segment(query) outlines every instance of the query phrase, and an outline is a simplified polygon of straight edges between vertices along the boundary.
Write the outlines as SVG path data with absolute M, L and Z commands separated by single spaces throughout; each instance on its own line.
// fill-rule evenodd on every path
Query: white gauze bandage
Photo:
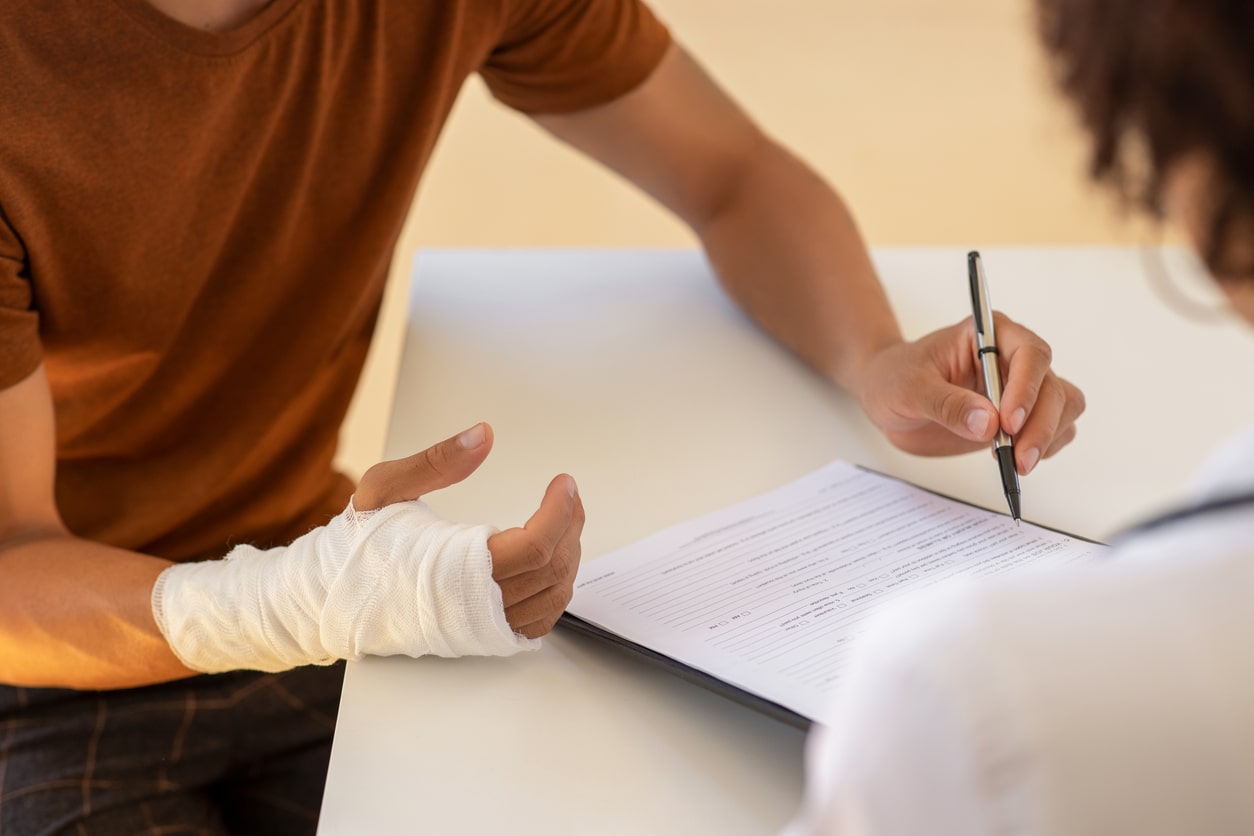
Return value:
M 372 655 L 504 656 L 539 647 L 539 642 L 514 633 L 506 620 L 501 591 L 493 579 L 487 540 L 494 528 L 456 524 L 442 519 L 421 501 L 400 502 L 369 513 L 354 511 L 351 501 L 347 509 L 326 525 L 312 530 L 287 546 L 265 550 L 239 545 L 222 560 L 174 565 L 160 574 L 152 592 L 152 606 L 157 625 L 179 659 L 190 668 L 207 673 L 241 669 L 275 671 Z

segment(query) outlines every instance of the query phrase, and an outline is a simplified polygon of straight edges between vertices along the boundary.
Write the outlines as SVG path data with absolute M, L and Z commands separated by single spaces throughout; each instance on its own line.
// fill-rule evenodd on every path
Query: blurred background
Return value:
M 1035 244 L 1138 244 L 1153 240 L 1157 232 L 1085 181 L 1086 150 L 1073 116 L 1054 93 L 1036 38 L 1031 0 L 650 0 L 676 37 L 766 130 L 812 165 L 846 197 L 870 246 Z M 416 250 L 431 247 L 694 247 L 686 228 L 612 175 L 553 141 L 529 121 L 493 101 L 476 77 L 464 90 L 434 156 L 398 249 L 371 358 L 342 436 L 340 465 L 356 475 L 381 457 L 402 333 L 410 266 Z

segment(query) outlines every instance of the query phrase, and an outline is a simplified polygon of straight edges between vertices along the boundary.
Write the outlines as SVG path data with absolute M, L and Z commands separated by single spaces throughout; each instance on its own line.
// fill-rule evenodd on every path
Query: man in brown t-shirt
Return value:
M 1071 440 L 1083 396 L 1051 371 L 1046 344 L 1009 320 L 998 325 L 1008 375 L 1000 414 L 978 393 L 968 324 L 904 343 L 850 215 L 829 187 L 760 130 L 706 77 L 638 0 L 356 0 L 9 0 L 0 11 L 0 372 L 0 684 L 0 831 L 132 832 L 191 822 L 206 831 L 309 828 L 316 814 L 342 660 L 366 654 L 503 654 L 527 648 L 550 628 L 569 598 L 584 512 L 571 476 L 556 476 L 528 523 L 502 532 L 445 524 L 414 499 L 467 477 L 491 450 L 491 429 L 482 424 L 409 459 L 373 467 L 356 488 L 331 468 L 337 433 L 362 366 L 393 247 L 423 168 L 462 82 L 477 71 L 497 98 L 634 182 L 692 225 L 729 293 L 773 336 L 854 396 L 894 443 L 916 453 L 945 454 L 985 446 L 1000 425 L 1016 436 L 1021 473 Z

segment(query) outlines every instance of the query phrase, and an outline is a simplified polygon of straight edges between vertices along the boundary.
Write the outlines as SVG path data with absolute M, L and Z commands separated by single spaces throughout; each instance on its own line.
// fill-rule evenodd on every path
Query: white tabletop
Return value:
M 552 475 L 574 474 L 589 514 L 583 541 L 585 562 L 671 524 L 778 486 L 839 457 L 990 507 L 1003 506 L 995 465 L 987 454 L 928 461 L 889 448 L 848 397 L 834 390 L 755 329 L 721 293 L 700 254 L 686 251 L 453 251 L 420 254 L 386 456 L 401 457 L 484 419 L 496 429 L 495 449 L 478 474 L 426 499 L 448 518 L 512 527 L 530 516 Z M 321 834 L 730 834 L 771 834 L 794 812 L 802 791 L 802 733 L 596 643 L 558 630 L 539 652 L 508 659 L 375 659 L 349 664 L 320 824 Z M 1229 385 L 1225 368 L 1249 365 L 1254 342 L 1229 319 L 1201 325 L 1166 303 L 1144 274 L 1141 252 L 1122 249 L 984 249 L 983 253 L 995 304 L 1052 341 L 1056 368 L 1087 391 L 1089 406 L 1073 446 L 1022 481 L 1026 518 L 1100 539 L 1177 498 L 1195 466 L 1218 441 L 1254 417 L 1254 389 Z M 909 337 L 970 316 L 963 249 L 877 250 L 876 263 Z M 1181 253 L 1166 254 L 1174 280 L 1196 297 L 1200 285 Z

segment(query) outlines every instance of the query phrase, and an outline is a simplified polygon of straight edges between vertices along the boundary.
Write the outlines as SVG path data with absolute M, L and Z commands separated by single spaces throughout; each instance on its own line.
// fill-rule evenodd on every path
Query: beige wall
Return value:
M 653 0 L 653 6 L 678 38 L 766 129 L 801 155 L 845 195 L 871 245 L 948 244 L 962 245 L 1141 242 L 1150 232 L 1083 181 L 1084 149 L 1071 116 L 1052 93 L 1034 37 L 1029 0 Z M 691 246 L 686 230 L 620 181 L 556 144 L 525 119 L 495 104 L 476 79 L 464 92 L 441 141 L 398 253 L 373 354 L 344 434 L 340 459 L 356 473 L 380 457 L 400 339 L 409 263 L 416 248 L 436 246 Z

